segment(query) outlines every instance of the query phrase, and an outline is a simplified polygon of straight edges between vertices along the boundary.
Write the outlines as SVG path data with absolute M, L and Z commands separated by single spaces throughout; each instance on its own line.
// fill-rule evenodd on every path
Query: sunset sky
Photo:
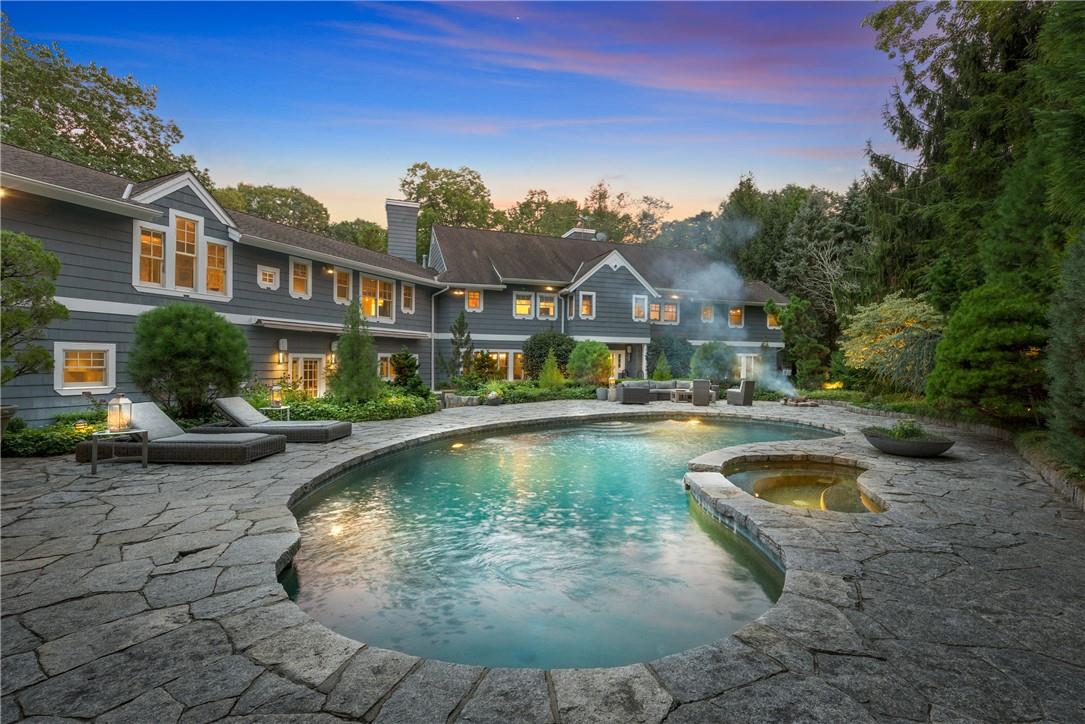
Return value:
M 881 150 L 896 150 L 881 122 L 881 110 L 897 74 L 893 62 L 873 47 L 874 34 L 860 23 L 877 5 L 860 3 L 562 4 L 140 3 L 3 3 L 16 31 L 35 42 L 58 41 L 76 61 L 94 61 L 159 88 L 159 111 L 184 129 L 181 150 L 194 154 L 220 186 L 240 181 L 298 186 L 327 204 L 334 220 L 360 216 L 384 223 L 383 198 L 398 196 L 398 180 L 413 161 L 480 170 L 498 206 L 508 206 L 534 187 L 581 200 L 595 180 L 606 179 L 617 190 L 663 197 L 673 204 L 672 219 L 715 208 L 744 171 L 752 171 L 764 189 L 792 182 L 841 190 L 865 168 L 863 149 L 868 138 Z

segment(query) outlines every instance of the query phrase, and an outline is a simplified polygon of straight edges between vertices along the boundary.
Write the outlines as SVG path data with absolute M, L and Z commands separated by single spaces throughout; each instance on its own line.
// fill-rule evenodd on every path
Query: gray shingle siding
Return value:
M 649 295 L 649 293 L 627 268 L 621 267 L 614 269 L 603 267 L 590 277 L 576 290 L 572 293 L 571 300 L 575 310 L 575 318 L 566 322 L 566 332 L 575 337 L 592 337 L 647 338 L 650 334 L 649 324 L 632 319 L 632 299 L 634 295 Z M 587 320 L 580 318 L 580 292 L 595 293 L 595 319 Z
M 417 238 L 416 233 L 418 208 L 412 208 L 393 203 L 386 203 L 386 210 L 388 221 L 388 253 L 393 256 L 415 262 L 417 253 Z
M 204 235 L 225 240 L 229 239 L 227 227 L 215 217 L 212 212 L 190 188 L 184 187 L 150 203 L 150 205 L 159 210 L 165 215 L 160 223 L 164 224 L 168 223 L 168 214 L 170 209 L 204 218 Z
M 680 324 L 676 326 L 652 325 L 661 334 L 670 333 L 692 340 L 716 340 L 734 342 L 766 342 L 782 344 L 782 331 L 767 328 L 767 318 L 763 305 L 744 304 L 744 323 L 742 328 L 731 328 L 728 324 L 728 312 L 732 304 L 724 302 L 712 302 L 715 308 L 714 322 L 706 323 L 701 321 L 701 301 L 683 300 L 681 304 Z

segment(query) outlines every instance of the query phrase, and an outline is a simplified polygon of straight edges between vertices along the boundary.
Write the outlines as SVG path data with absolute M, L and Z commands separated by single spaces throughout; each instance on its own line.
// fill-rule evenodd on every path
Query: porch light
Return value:
M 465 293 L 464 289 L 456 289 L 451 293 L 456 296 L 463 296 Z
M 338 340 L 333 340 L 330 346 L 329 361 L 330 365 L 335 366 L 336 364 L 338 344 Z
M 675 300 L 680 299 L 680 295 L 675 294 L 671 294 L 673 295 L 670 295 L 670 298 Z
M 546 286 L 544 287 L 545 291 L 551 292 L 554 291 L 554 287 L 552 286 Z
M 107 427 L 110 432 L 122 432 L 130 428 L 132 411 L 132 401 L 128 398 L 122 392 L 118 392 L 115 397 L 107 403 Z
M 271 406 L 276 407 L 280 407 L 282 404 L 282 385 L 273 385 L 271 388 Z
M 626 353 L 628 354 L 632 354 L 633 353 L 633 349 L 632 345 L 627 345 L 626 349 Z
M 278 350 L 277 357 L 279 366 L 285 364 L 286 360 L 286 353 L 288 350 L 288 341 L 285 337 L 278 340 Z
M 334 273 L 334 267 L 333 267 L 329 265 L 325 265 L 323 270 L 325 274 L 326 274 L 330 275 Z

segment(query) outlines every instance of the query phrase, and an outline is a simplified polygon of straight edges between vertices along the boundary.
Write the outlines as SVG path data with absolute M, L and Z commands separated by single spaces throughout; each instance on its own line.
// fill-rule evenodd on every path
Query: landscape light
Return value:
M 273 385 L 271 388 L 271 406 L 278 407 L 282 405 L 282 385 Z
M 452 449 L 456 449 L 461 448 L 465 445 L 461 442 L 456 442 L 451 445 Z

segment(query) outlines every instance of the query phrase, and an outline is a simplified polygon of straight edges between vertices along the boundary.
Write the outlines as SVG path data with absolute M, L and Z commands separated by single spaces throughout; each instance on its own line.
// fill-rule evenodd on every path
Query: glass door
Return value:
M 290 360 L 291 379 L 300 386 L 308 397 L 318 397 L 323 395 L 325 390 L 325 367 L 323 355 L 291 355 Z

